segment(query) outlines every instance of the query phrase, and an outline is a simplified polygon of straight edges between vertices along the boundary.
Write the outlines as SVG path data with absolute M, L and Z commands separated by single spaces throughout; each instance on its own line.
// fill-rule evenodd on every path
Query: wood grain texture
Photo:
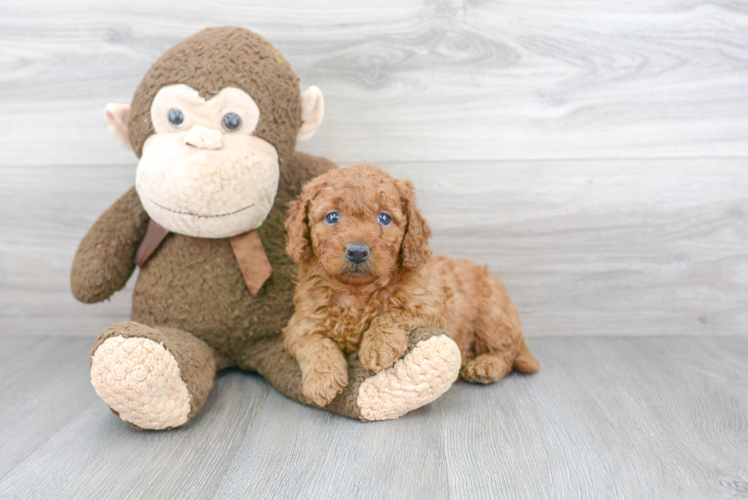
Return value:
M 541 362 L 541 371 L 535 376 L 511 375 L 496 385 L 481 386 L 459 383 L 434 403 L 395 421 L 365 424 L 301 405 L 281 396 L 259 377 L 234 370 L 221 374 L 203 412 L 186 428 L 162 432 L 135 431 L 111 414 L 89 385 L 86 364 L 90 340 L 77 338 L 0 337 L 0 499 L 64 498 L 119 499 L 154 498 L 601 498 L 745 498 L 748 493 L 748 463 L 745 457 L 748 427 L 748 339 L 735 337 L 609 338 L 530 339 L 530 346 Z M 28 360 L 9 365 L 7 359 Z
M 134 184 L 134 167 L 105 168 L 74 168 L 0 167 L 3 181 L 0 185 L 0 213 L 11 214 L 0 219 L 0 293 L 0 335 L 24 332 L 28 334 L 43 333 L 62 335 L 95 335 L 113 322 L 129 318 L 133 279 L 125 290 L 115 294 L 111 300 L 89 308 L 74 299 L 70 290 L 70 273 L 74 255 L 80 241 L 95 221 L 111 204 Z
M 5 216 L 0 221 L 0 336 L 17 332 L 90 336 L 129 315 L 131 286 L 108 302 L 91 307 L 74 302 L 68 290 L 69 269 L 77 244 L 98 215 L 133 183 L 135 158 L 109 138 L 101 112 L 106 101 L 128 102 L 143 72 L 166 48 L 208 25 L 247 25 L 271 39 L 294 65 L 304 85 L 317 84 L 326 91 L 327 117 L 318 137 L 300 147 L 345 164 L 367 159 L 416 182 L 424 209 L 435 228 L 434 248 L 453 256 L 488 263 L 506 282 L 521 311 L 528 336 L 633 334 L 637 335 L 746 334 L 748 283 L 746 256 L 746 133 L 748 129 L 748 10 L 742 2 L 683 0 L 616 3 L 594 1 L 550 2 L 387 1 L 370 4 L 330 1 L 265 3 L 224 0 L 212 4 L 137 0 L 56 2 L 37 0 L 0 5 L 0 209 Z
M 466 492 L 463 497 L 560 498 L 701 498 L 744 497 L 748 491 L 748 463 L 745 457 L 748 428 L 746 339 L 571 339 L 537 339 L 532 345 L 542 363 L 538 379 L 515 376 L 514 398 L 505 393 L 480 397 L 482 388 L 466 385 L 448 393 L 436 403 L 443 410 L 446 450 L 453 492 Z
M 567 2 L 506 0 L 497 2 L 448 0 L 358 2 L 285 0 L 274 2 L 219 0 L 207 6 L 204 1 L 82 0 L 61 3 L 50 0 L 35 0 L 0 4 L 0 163 L 6 165 L 92 165 L 130 162 L 131 156 L 108 137 L 102 111 L 106 102 L 130 102 L 135 87 L 150 64 L 171 45 L 207 26 L 238 25 L 249 27 L 269 38 L 291 62 L 304 85 L 318 85 L 326 94 L 326 119 L 317 137 L 305 147 L 312 152 L 346 163 L 359 161 L 492 160 L 496 159 L 745 156 L 748 152 L 748 7 L 741 1 L 674 0 L 617 2 L 581 0 Z
M 503 279 L 520 312 L 527 336 L 615 335 L 746 335 L 748 292 L 748 177 L 743 159 L 684 159 L 672 160 L 541 161 L 382 163 L 393 175 L 414 180 L 420 205 L 434 230 L 433 246 L 437 252 L 486 264 Z M 134 166 L 68 167 L 0 167 L 5 181 L 0 187 L 0 212 L 25 214 L 0 221 L 4 236 L 0 243 L 0 335 L 14 333 L 93 336 L 111 323 L 128 318 L 133 283 L 102 305 L 77 304 L 69 290 L 70 267 L 77 245 L 98 215 L 133 184 Z

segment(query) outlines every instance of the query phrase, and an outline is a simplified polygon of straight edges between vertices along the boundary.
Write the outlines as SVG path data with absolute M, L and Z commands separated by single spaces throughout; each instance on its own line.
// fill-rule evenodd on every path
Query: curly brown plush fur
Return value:
M 159 89 L 175 84 L 187 84 L 208 99 L 230 86 L 250 94 L 261 112 L 254 134 L 277 150 L 279 173 L 277 192 L 267 217 L 255 231 L 273 271 L 258 289 L 250 289 L 229 237 L 196 237 L 171 231 L 141 265 L 133 295 L 131 321 L 113 324 L 98 336 L 91 353 L 91 380 L 97 392 L 122 419 L 140 428 L 163 429 L 184 425 L 196 416 L 206 402 L 217 370 L 233 366 L 259 373 L 283 394 L 308 404 L 302 393 L 301 372 L 297 362 L 284 350 L 281 332 L 293 313 L 293 278 L 298 268 L 285 251 L 286 235 L 284 224 L 288 205 L 300 192 L 303 184 L 336 166 L 328 160 L 293 151 L 303 121 L 298 79 L 286 61 L 264 38 L 244 28 L 228 27 L 206 29 L 172 47 L 150 68 L 136 92 L 131 105 L 112 105 L 110 126 L 117 140 L 141 157 L 144 142 L 156 132 L 150 118 L 152 102 Z M 396 418 L 433 400 L 449 388 L 458 371 L 459 353 L 454 342 L 436 328 L 413 331 L 403 365 L 407 374 L 371 374 L 353 354 L 345 360 L 349 385 L 326 409 L 349 417 L 370 420 Z M 72 266 L 71 279 L 72 294 L 83 303 L 101 302 L 123 287 L 135 269 L 134 258 L 153 221 L 134 187 L 117 200 L 97 221 L 80 244 Z M 241 265 L 263 267 L 261 261 L 244 253 Z M 128 112 L 129 126 L 123 125 Z
M 298 84 L 299 80 L 289 64 L 272 44 L 258 34 L 239 28 L 220 27 L 206 29 L 167 50 L 149 69 L 135 92 L 128 127 L 130 142 L 136 155 L 140 158 L 144 141 L 155 132 L 149 110 L 156 94 L 162 87 L 173 84 L 185 84 L 197 90 L 203 99 L 210 99 L 226 87 L 233 87 L 243 90 L 253 97 L 260 109 L 260 119 L 254 134 L 276 147 L 281 165 L 287 161 L 294 150 L 297 131 L 301 125 L 301 106 Z
M 459 346 L 463 356 L 462 379 L 472 382 L 494 383 L 514 369 L 527 373 L 536 373 L 539 364 L 529 350 L 522 335 L 519 316 L 499 279 L 491 275 L 486 267 L 441 256 L 432 256 L 428 243 L 431 231 L 416 207 L 412 182 L 395 179 L 375 166 L 361 165 L 330 171 L 307 184 L 293 205 L 286 226 L 288 233 L 287 251 L 300 265 L 299 281 L 295 293 L 295 313 L 284 332 L 286 348 L 301 365 L 304 395 L 321 405 L 332 399 L 347 385 L 347 366 L 343 354 L 360 350 L 359 356 L 364 367 L 376 372 L 393 365 L 406 351 L 409 331 L 419 327 L 443 328 Z M 368 248 L 368 257 L 361 263 L 353 262 L 349 256 L 351 245 Z M 332 212 L 338 214 L 337 222 L 332 223 L 325 217 Z

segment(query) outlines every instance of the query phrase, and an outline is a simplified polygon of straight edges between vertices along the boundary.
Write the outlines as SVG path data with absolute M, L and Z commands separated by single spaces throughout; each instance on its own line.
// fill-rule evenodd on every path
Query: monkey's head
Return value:
M 164 53 L 147 72 L 136 91 L 131 105 L 107 104 L 105 115 L 111 132 L 123 146 L 134 151 L 139 158 L 136 176 L 136 188 L 144 208 L 151 218 L 170 231 L 195 237 L 212 238 L 230 237 L 260 227 L 272 207 L 278 187 L 280 166 L 293 154 L 296 142 L 311 138 L 322 120 L 324 107 L 321 91 L 314 86 L 300 94 L 297 77 L 279 52 L 261 36 L 242 28 L 225 27 L 207 29 L 181 42 Z

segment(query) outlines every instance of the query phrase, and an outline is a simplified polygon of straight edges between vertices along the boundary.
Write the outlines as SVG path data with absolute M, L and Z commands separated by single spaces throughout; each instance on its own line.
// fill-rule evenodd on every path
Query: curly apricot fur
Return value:
M 525 343 L 518 314 L 500 280 L 473 262 L 432 255 L 428 242 L 432 232 L 416 207 L 413 184 L 409 181 L 397 180 L 375 166 L 359 165 L 329 171 L 306 185 L 300 197 L 292 204 L 286 226 L 288 232 L 287 251 L 300 266 L 295 296 L 295 314 L 284 332 L 286 350 L 298 360 L 304 374 L 304 392 L 319 405 L 327 404 L 345 387 L 343 354 L 358 351 L 363 366 L 374 372 L 390 367 L 406 353 L 408 333 L 419 327 L 443 328 L 459 346 L 463 355 L 462 379 L 478 383 L 493 383 L 515 369 L 528 373 L 537 372 L 538 364 Z M 367 245 L 371 251 L 365 263 L 353 264 L 346 258 L 346 246 L 354 243 Z M 378 216 L 383 210 L 392 216 L 392 222 L 386 226 L 379 222 Z M 325 221 L 325 215 L 333 210 L 341 215 L 334 225 Z

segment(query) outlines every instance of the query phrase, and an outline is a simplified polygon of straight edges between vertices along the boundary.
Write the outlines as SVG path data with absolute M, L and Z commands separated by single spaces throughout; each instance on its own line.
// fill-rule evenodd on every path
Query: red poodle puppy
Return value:
M 514 369 L 526 373 L 538 372 L 538 362 L 529 350 L 522 334 L 519 315 L 500 280 L 475 263 L 432 255 L 428 242 L 431 232 L 415 205 L 414 186 L 410 181 L 396 179 L 376 166 L 361 165 L 332 170 L 308 183 L 292 206 L 286 225 L 288 233 L 287 252 L 301 266 L 295 293 L 295 313 L 284 331 L 286 350 L 299 362 L 303 377 L 303 393 L 310 400 L 324 407 L 348 385 L 348 365 L 343 354 L 358 351 L 362 365 L 374 372 L 390 367 L 406 352 L 409 332 L 418 327 L 436 327 L 445 330 L 461 349 L 463 360 L 460 377 L 468 382 L 487 383 L 496 382 Z

